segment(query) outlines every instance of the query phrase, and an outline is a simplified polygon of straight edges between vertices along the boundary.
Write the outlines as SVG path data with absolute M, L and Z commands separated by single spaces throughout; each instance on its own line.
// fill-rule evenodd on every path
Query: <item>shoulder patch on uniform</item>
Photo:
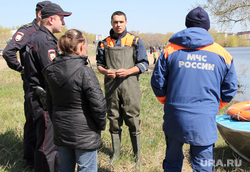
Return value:
M 56 51 L 54 49 L 50 49 L 49 51 L 48 49 L 48 56 L 51 61 L 53 61 L 53 60 L 56 56 Z
M 17 32 L 15 37 L 15 41 L 17 41 L 17 42 L 22 40 L 24 36 L 24 33 L 19 31 L 20 32 Z

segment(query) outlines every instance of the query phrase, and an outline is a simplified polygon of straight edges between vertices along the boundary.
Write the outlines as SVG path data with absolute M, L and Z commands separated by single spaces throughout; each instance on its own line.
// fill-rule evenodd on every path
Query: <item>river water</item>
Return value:
M 233 56 L 234 60 L 235 68 L 236 68 L 237 76 L 239 87 L 238 92 L 233 100 L 241 102 L 244 101 L 250 101 L 250 47 L 234 47 L 232 48 L 226 48 L 229 53 Z

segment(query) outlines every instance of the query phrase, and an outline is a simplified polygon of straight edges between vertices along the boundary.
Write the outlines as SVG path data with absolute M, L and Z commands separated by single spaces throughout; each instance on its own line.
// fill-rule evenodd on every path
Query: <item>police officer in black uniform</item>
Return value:
M 54 33 L 60 33 L 62 29 L 65 24 L 64 19 L 65 16 L 70 16 L 72 12 L 66 12 L 58 5 L 54 3 L 50 3 L 43 8 L 41 12 L 42 16 L 42 21 L 38 31 L 34 33 L 31 37 L 31 41 L 27 44 L 26 48 L 27 54 L 26 53 L 24 64 L 25 64 L 24 73 L 26 79 L 28 80 L 29 86 L 27 98 L 30 105 L 32 111 L 33 119 L 35 120 L 35 124 L 37 139 L 37 145 L 35 149 L 35 171 L 43 171 L 48 172 L 59 171 L 59 160 L 56 147 L 53 140 L 53 127 L 48 113 L 46 110 L 46 90 L 43 76 L 41 72 L 43 68 L 51 62 L 59 53 L 58 49 L 57 44 L 58 39 L 54 35 Z
M 33 167 L 34 165 L 34 151 L 36 143 L 36 136 L 34 124 L 29 108 L 27 104 L 26 97 L 27 87 L 28 89 L 27 82 L 23 76 L 24 70 L 24 58 L 26 53 L 25 49 L 26 45 L 30 40 L 31 35 L 38 30 L 40 25 L 41 19 L 41 9 L 46 5 L 52 2 L 49 1 L 43 1 L 36 4 L 36 17 L 32 22 L 32 23 L 27 24 L 19 28 L 7 45 L 4 50 L 3 52 L 3 56 L 7 63 L 10 68 L 21 73 L 21 76 L 23 80 L 24 98 L 24 110 L 26 121 L 24 127 L 24 134 L 23 145 L 24 159 L 27 166 Z M 20 61 L 20 63 L 17 57 L 17 51 L 19 51 Z

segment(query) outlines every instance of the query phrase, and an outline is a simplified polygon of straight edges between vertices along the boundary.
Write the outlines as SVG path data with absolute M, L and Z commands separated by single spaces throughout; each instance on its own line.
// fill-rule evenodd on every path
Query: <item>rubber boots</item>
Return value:
M 112 158 L 111 158 L 109 163 L 110 165 L 116 161 L 120 158 L 120 154 L 121 140 L 121 134 L 111 134 L 112 142 L 113 153 Z
M 130 133 L 131 140 L 134 154 L 135 160 L 136 163 L 139 164 L 140 164 L 140 147 L 141 149 L 140 142 L 140 135 L 135 135 L 135 136 Z

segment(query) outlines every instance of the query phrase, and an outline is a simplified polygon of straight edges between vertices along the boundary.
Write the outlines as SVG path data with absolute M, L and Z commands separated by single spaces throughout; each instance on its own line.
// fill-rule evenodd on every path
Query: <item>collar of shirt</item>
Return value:
M 40 31 L 41 29 L 41 31 L 46 33 L 48 37 L 52 39 L 53 40 L 55 40 L 55 42 L 58 42 L 58 40 L 53 33 L 50 32 L 45 26 L 41 25 L 39 28 Z
M 112 39 L 116 39 L 114 40 L 120 39 L 126 36 L 127 33 L 127 29 L 124 30 L 124 31 L 119 37 L 115 36 L 114 30 L 112 28 L 110 31 L 110 35 Z
M 36 19 L 35 18 L 32 22 L 33 27 L 34 25 L 35 30 L 38 30 L 39 28 L 39 26 Z

